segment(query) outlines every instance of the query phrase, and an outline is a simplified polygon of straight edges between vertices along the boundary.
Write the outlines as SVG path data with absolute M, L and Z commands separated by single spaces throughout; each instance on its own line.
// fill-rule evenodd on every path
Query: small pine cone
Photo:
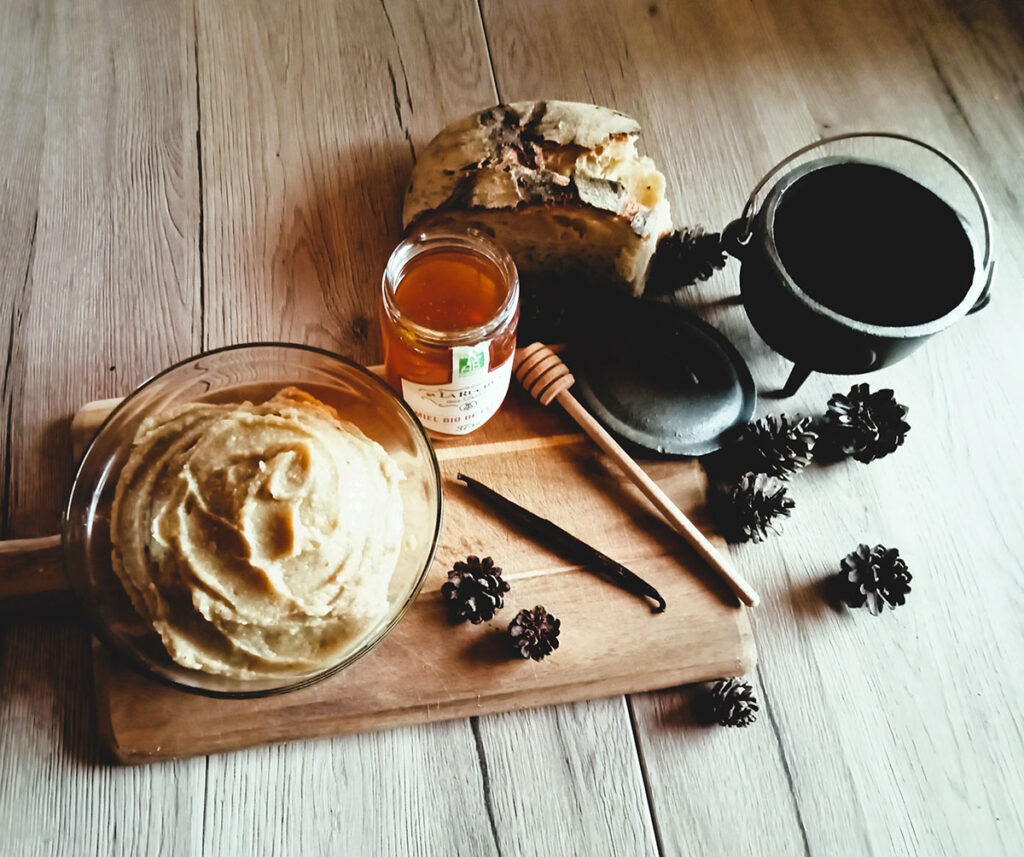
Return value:
M 468 556 L 465 562 L 456 562 L 441 590 L 442 600 L 448 607 L 450 616 L 454 622 L 470 621 L 473 625 L 490 620 L 503 605 L 503 594 L 509 591 L 510 586 L 502 577 L 502 569 L 494 565 L 490 556 L 481 560 L 475 556 Z
M 912 578 L 905 561 L 900 557 L 897 549 L 889 549 L 880 544 L 870 549 L 866 544 L 860 544 L 857 549 L 841 560 L 839 573 L 833 578 L 835 586 L 835 594 L 850 607 L 860 607 L 866 605 L 871 615 L 879 615 L 887 604 L 892 609 L 905 603 L 906 594 L 911 591 L 910 583 Z
M 728 452 L 728 457 L 734 464 L 735 472 L 748 472 L 762 473 L 782 479 L 787 479 L 807 465 L 812 459 L 813 451 L 818 435 L 811 427 L 810 417 L 791 422 L 783 415 L 776 420 L 770 416 L 746 425 Z
M 885 389 L 872 393 L 867 384 L 854 384 L 847 395 L 836 393 L 830 398 L 822 426 L 822 439 L 834 454 L 850 455 L 860 462 L 867 463 L 892 453 L 903 443 L 911 425 L 905 420 L 909 408 L 897 402 L 892 389 Z
M 773 478 L 763 474 L 746 473 L 733 485 L 720 492 L 715 498 L 717 517 L 724 534 L 729 541 L 736 542 L 752 541 L 758 543 L 766 539 L 770 531 L 780 533 L 776 518 L 790 515 L 795 503 L 788 495 L 786 488 Z
M 662 296 L 671 294 L 686 286 L 708 279 L 715 271 L 724 268 L 726 261 L 719 233 L 706 233 L 699 227 L 674 231 L 659 241 L 645 290 L 645 296 Z
M 521 610 L 508 626 L 508 634 L 517 654 L 524 659 L 529 658 L 539 661 L 559 647 L 560 620 L 548 613 L 544 607 L 538 605 L 532 610 Z
M 717 723 L 724 726 L 746 727 L 755 721 L 759 706 L 750 684 L 737 677 L 717 680 L 701 701 L 703 719 L 710 723 Z

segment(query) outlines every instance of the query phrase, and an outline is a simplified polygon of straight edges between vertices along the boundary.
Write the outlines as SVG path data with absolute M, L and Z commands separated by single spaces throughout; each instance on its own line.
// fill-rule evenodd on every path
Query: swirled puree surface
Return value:
M 384 449 L 322 402 L 299 389 L 287 387 L 262 404 L 192 404 L 146 419 L 140 426 L 116 488 L 111 524 L 114 569 L 140 615 L 154 627 L 171 657 L 183 666 L 238 678 L 310 674 L 332 665 L 388 612 L 388 587 L 403 540 L 403 508 L 398 486 L 404 475 Z

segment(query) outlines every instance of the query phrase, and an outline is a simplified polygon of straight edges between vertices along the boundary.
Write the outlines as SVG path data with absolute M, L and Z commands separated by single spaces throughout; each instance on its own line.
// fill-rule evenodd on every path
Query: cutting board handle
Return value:
M 61 536 L 56 534 L 43 537 L 0 541 L 0 615 L 10 618 L 30 612 L 34 614 L 62 614 L 71 602 L 70 591 L 62 564 Z M 74 415 L 71 428 L 74 458 L 78 458 L 103 421 L 121 400 L 116 398 L 87 403 Z
M 0 541 L 0 614 L 13 615 L 26 608 L 45 605 L 59 595 L 68 593 L 68 586 L 61 562 L 61 535 L 51 535 L 45 537 Z

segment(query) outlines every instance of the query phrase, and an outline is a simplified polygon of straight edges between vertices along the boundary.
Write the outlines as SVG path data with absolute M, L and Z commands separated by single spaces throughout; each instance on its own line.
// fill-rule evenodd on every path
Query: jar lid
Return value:
M 692 314 L 668 303 L 629 299 L 616 308 L 613 323 L 594 325 L 571 346 L 568 359 L 576 381 L 572 392 L 611 434 L 630 444 L 661 454 L 698 456 L 720 449 L 729 430 L 752 419 L 757 397 L 749 369 L 738 351 L 720 332 Z

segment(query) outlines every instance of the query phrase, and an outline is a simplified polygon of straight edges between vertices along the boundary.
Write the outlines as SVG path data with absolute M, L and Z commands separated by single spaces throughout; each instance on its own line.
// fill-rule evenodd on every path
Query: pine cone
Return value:
M 762 473 L 782 479 L 787 479 L 804 467 L 811 461 L 818 434 L 812 430 L 810 417 L 791 422 L 784 414 L 776 420 L 770 416 L 748 424 L 738 435 L 734 444 L 727 452 L 727 458 L 733 463 L 734 471 L 739 473 L 748 472 Z
M 759 706 L 750 684 L 737 677 L 726 679 L 719 679 L 701 700 L 702 716 L 709 723 L 717 723 L 724 726 L 746 727 L 755 721 Z
M 538 605 L 532 611 L 524 609 L 519 612 L 508 627 L 508 635 L 519 656 L 539 661 L 559 647 L 560 620 L 548 613 L 544 607 Z
M 659 241 L 645 290 L 645 296 L 662 296 L 671 294 L 686 286 L 708 279 L 715 271 L 724 268 L 726 257 L 721 245 L 721 235 L 717 233 L 706 233 L 699 227 L 674 231 Z
M 893 389 L 883 389 L 871 394 L 868 384 L 854 384 L 847 395 L 835 394 L 829 399 L 823 425 L 823 439 L 835 454 L 852 455 L 856 460 L 867 463 L 894 452 L 904 441 L 910 427 L 904 418 L 909 409 L 895 400 Z
M 456 562 L 441 590 L 442 599 L 447 605 L 453 622 L 469 621 L 474 625 L 491 619 L 497 610 L 503 606 L 503 594 L 509 591 L 510 586 L 502 577 L 502 569 L 495 566 L 491 557 L 486 557 L 481 561 L 477 556 L 469 556 L 465 562 Z
M 860 607 L 866 604 L 871 615 L 879 615 L 887 604 L 892 609 L 905 603 L 905 595 L 910 592 L 912 576 L 897 549 L 889 549 L 880 544 L 870 549 L 866 544 L 861 544 L 841 561 L 839 573 L 833 578 L 835 586 L 835 594 L 850 607 Z
M 796 503 L 788 496 L 786 488 L 773 478 L 764 474 L 746 473 L 736 483 L 717 493 L 714 500 L 719 524 L 728 540 L 735 542 L 751 541 L 758 543 L 767 538 L 768 532 L 781 532 L 775 522 L 779 516 L 789 516 Z

